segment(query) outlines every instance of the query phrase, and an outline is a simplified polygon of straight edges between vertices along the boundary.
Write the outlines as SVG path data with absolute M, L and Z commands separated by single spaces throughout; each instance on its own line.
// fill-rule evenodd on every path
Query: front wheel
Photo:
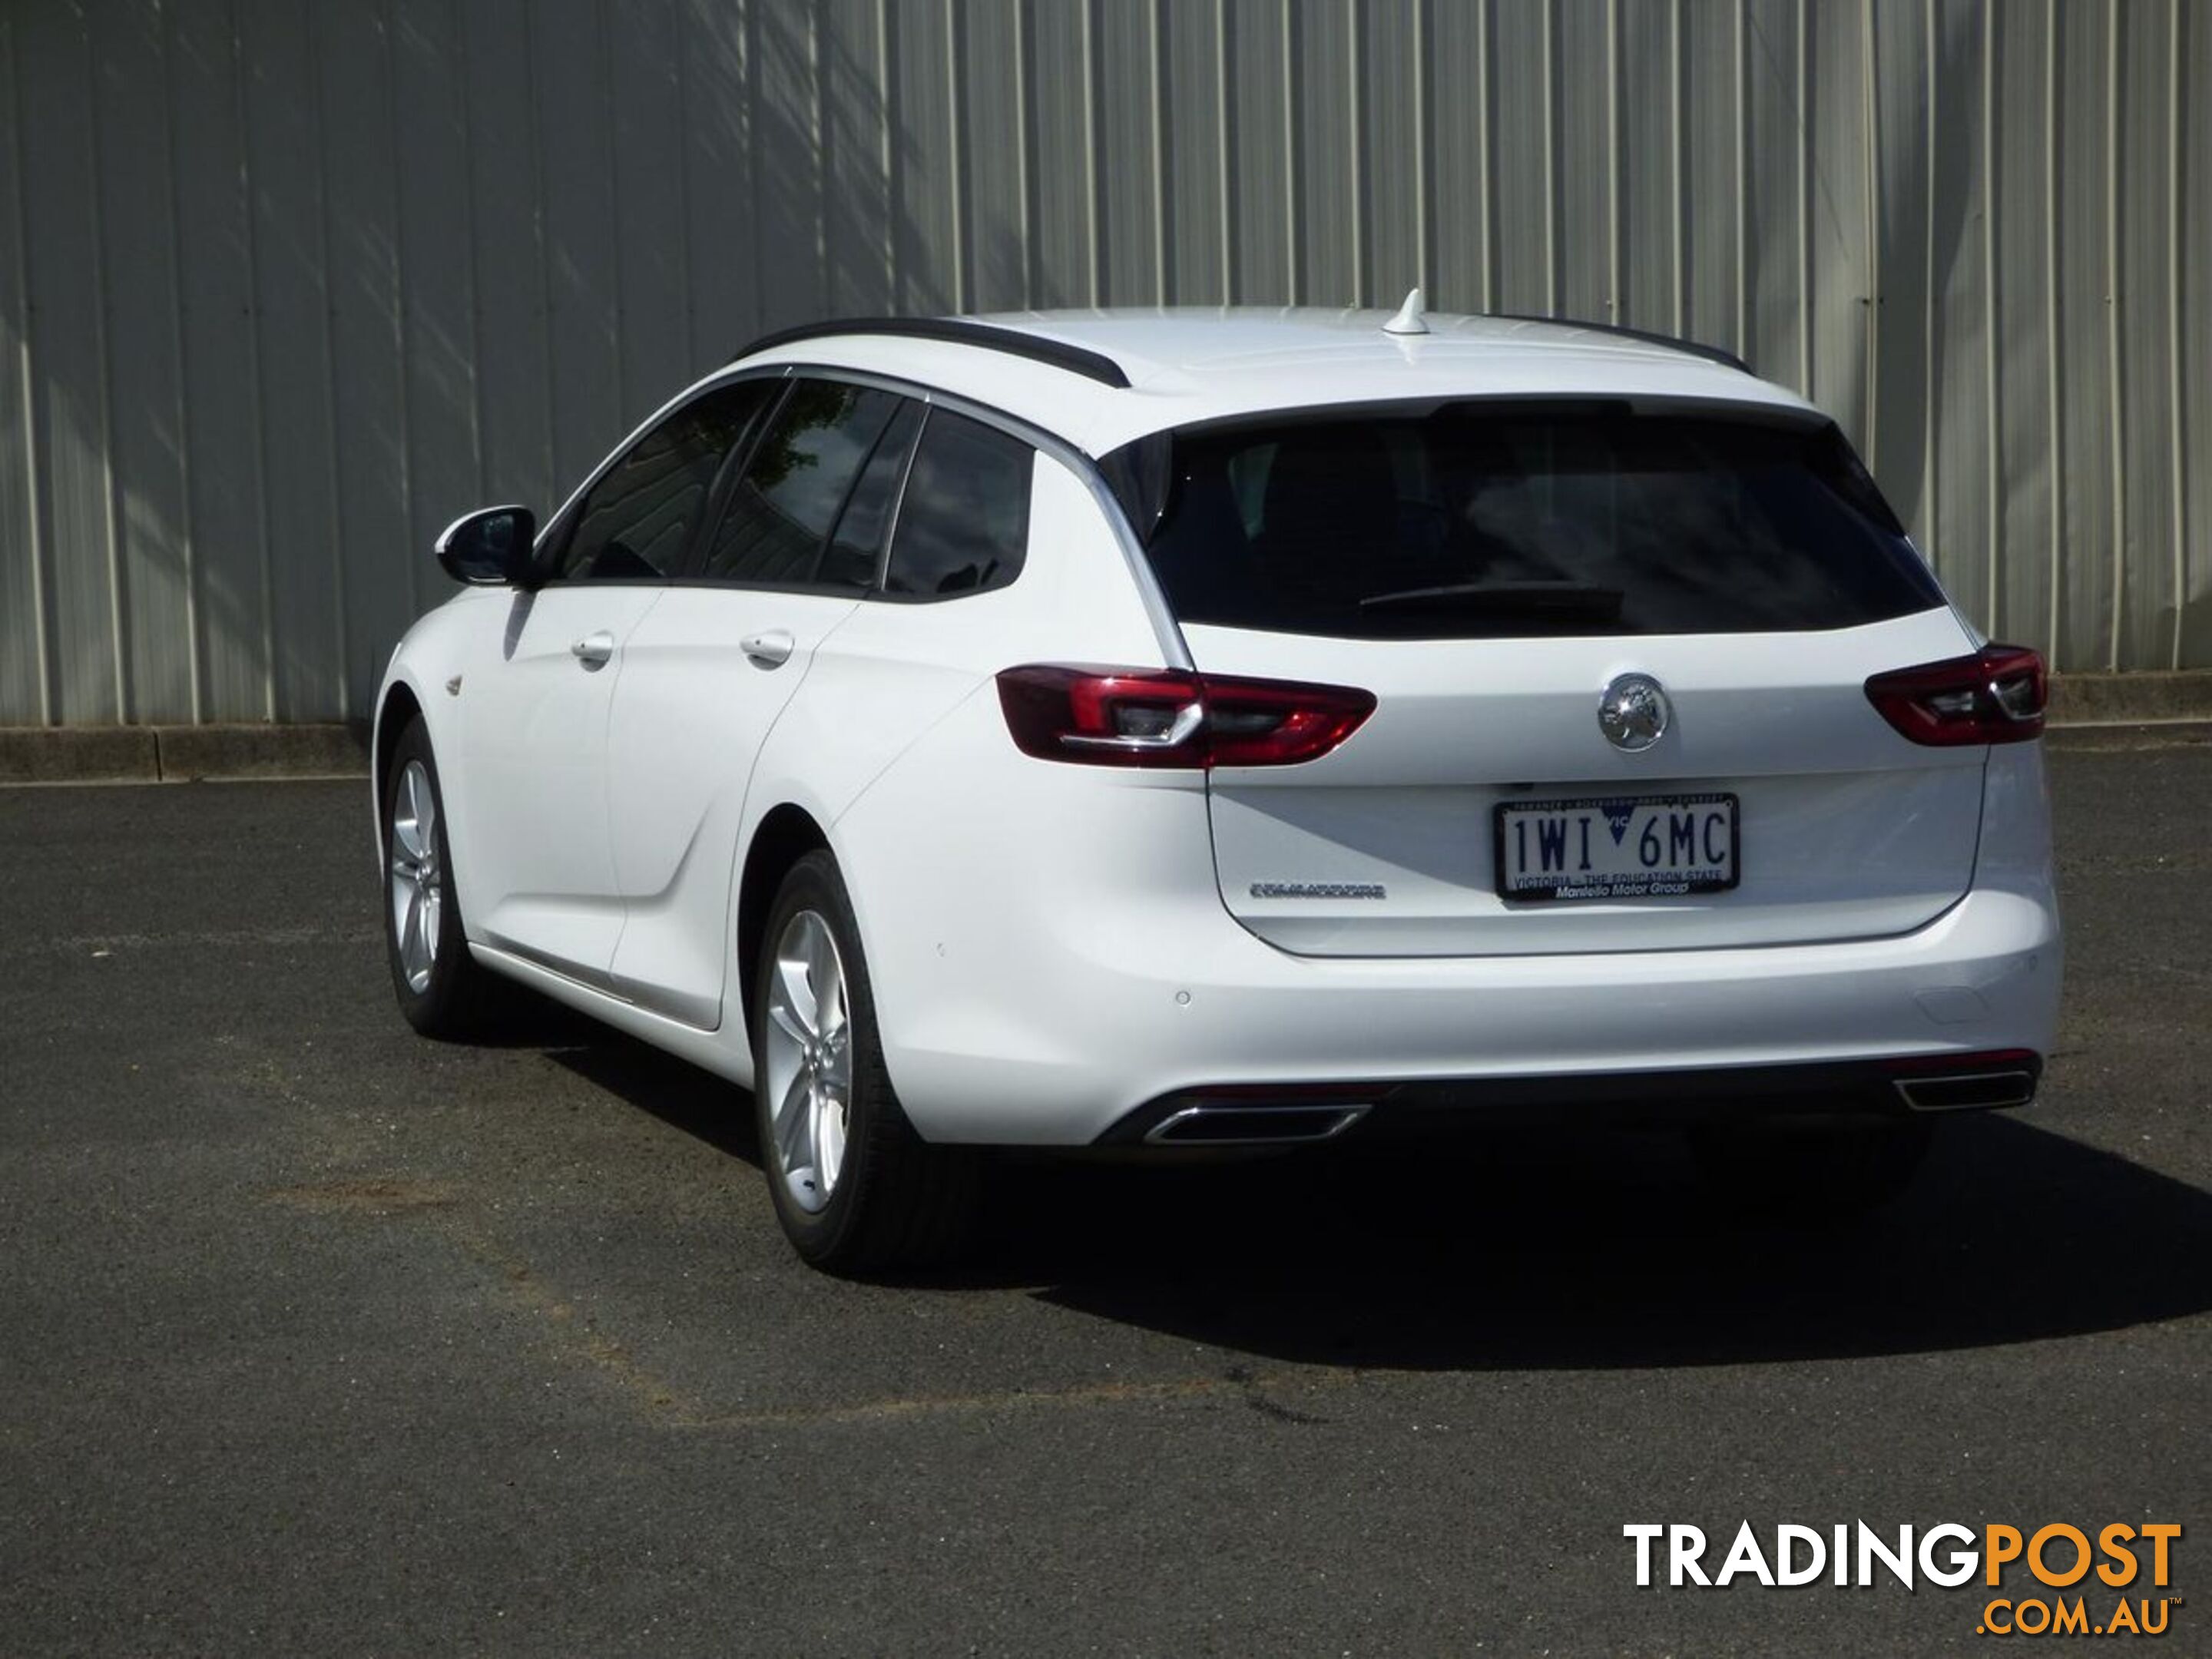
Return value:
M 921 1266 L 945 1259 L 964 1243 L 973 1222 L 978 1183 L 975 1153 L 965 1149 L 928 1146 L 916 1134 L 896 1097 L 884 1062 L 867 975 L 848 895 L 833 857 L 819 851 L 800 860 L 786 877 L 770 912 L 755 981 L 752 1014 L 756 1105 L 763 1161 L 778 1220 L 799 1255 L 817 1267 L 847 1274 Z
M 427 733 L 418 720 L 398 736 L 384 787 L 383 841 L 386 863 L 383 911 L 388 962 L 400 1011 L 418 1032 L 434 1037 L 459 1037 L 478 1026 L 494 997 L 489 975 L 469 954 L 453 871 L 437 768 Z

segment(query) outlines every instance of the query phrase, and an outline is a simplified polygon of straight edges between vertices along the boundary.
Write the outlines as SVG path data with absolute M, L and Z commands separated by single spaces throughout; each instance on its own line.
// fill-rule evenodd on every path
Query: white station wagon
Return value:
M 2041 745 L 2045 672 L 2033 652 L 1990 644 L 1953 608 L 1833 422 L 1719 351 L 1623 331 L 1508 318 L 1421 316 L 1417 296 L 1401 313 L 1095 312 L 817 325 L 770 336 L 653 415 L 544 525 L 514 505 L 460 519 L 437 548 L 465 590 L 412 627 L 380 690 L 373 752 L 391 966 L 402 1011 L 426 1034 L 464 1032 L 495 974 L 520 981 L 752 1090 L 775 1211 L 807 1261 L 856 1272 L 939 1255 L 960 1238 L 987 1148 L 1251 1149 L 1432 1133 L 1516 1118 L 1680 1125 L 1724 1192 L 1797 1210 L 1863 1205 L 1904 1181 L 1941 1111 L 2026 1104 L 2051 1041 L 2062 972 Z

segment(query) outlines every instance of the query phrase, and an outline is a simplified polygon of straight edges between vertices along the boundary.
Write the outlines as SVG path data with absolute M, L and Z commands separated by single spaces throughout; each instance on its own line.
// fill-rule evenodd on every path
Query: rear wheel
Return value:
M 428 736 L 418 720 L 399 735 L 385 783 L 383 827 L 386 866 L 383 912 L 389 966 L 401 1012 L 419 1033 L 435 1037 L 462 1036 L 479 1025 L 495 994 L 489 975 L 469 955 L 458 895 L 454 889 L 441 793 Z
M 1817 1221 L 1841 1219 L 1865 1212 L 1895 1197 L 1909 1185 L 1929 1149 L 1933 1126 L 1928 1119 L 1868 1118 L 1862 1120 L 1776 1121 L 1711 1126 L 1692 1132 L 1692 1147 L 1704 1179 L 1715 1195 L 1739 1212 L 1769 1219 Z
M 974 1217 L 978 1182 L 975 1153 L 966 1149 L 929 1146 L 914 1131 L 896 1098 L 884 1066 L 867 974 L 845 887 L 831 855 L 817 851 L 801 859 L 786 878 L 769 914 L 756 977 L 752 1021 L 757 1112 L 763 1161 L 779 1221 L 799 1255 L 816 1267 L 848 1274 L 920 1266 L 946 1259 L 966 1241 Z

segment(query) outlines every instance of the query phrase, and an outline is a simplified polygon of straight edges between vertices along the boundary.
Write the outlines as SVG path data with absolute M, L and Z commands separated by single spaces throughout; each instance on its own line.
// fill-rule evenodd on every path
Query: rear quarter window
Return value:
M 1932 608 L 1943 596 L 1838 433 L 1720 416 L 1643 413 L 1609 403 L 1586 406 L 1458 405 L 1426 415 L 1249 423 L 1175 434 L 1166 508 L 1146 548 L 1169 602 L 1182 622 L 1347 637 L 1478 637 L 1788 631 L 1850 627 Z
M 1018 579 L 1024 563 L 1035 452 L 1022 441 L 957 413 L 938 408 L 930 413 L 914 456 L 898 512 L 883 586 L 887 596 L 913 599 L 946 599 L 1002 588 Z

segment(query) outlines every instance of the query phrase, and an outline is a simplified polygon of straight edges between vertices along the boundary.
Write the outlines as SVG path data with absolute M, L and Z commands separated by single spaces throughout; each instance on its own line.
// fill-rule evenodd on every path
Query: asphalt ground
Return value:
M 1000 1181 L 983 1254 L 959 1275 L 893 1286 L 836 1282 L 800 1267 L 775 1230 L 740 1094 L 637 1045 L 550 1009 L 480 1048 L 424 1043 L 395 1014 L 379 940 L 364 788 L 309 783 L 0 790 L 0 1649 L 10 1652 L 1908 1653 L 1974 1647 L 1982 1589 L 1637 1589 L 1626 1522 L 1696 1522 L 1723 1549 L 1740 1522 L 1872 1524 L 2178 1521 L 2168 1649 L 2212 1651 L 2212 746 L 2055 756 L 2070 971 L 2062 1045 L 2032 1113 L 1955 1121 L 1910 1197 L 1852 1233 L 1758 1228 L 1715 1217 L 1668 1141 L 1519 1137 L 1445 1157 L 1316 1159 L 1203 1172 L 1030 1165 Z

